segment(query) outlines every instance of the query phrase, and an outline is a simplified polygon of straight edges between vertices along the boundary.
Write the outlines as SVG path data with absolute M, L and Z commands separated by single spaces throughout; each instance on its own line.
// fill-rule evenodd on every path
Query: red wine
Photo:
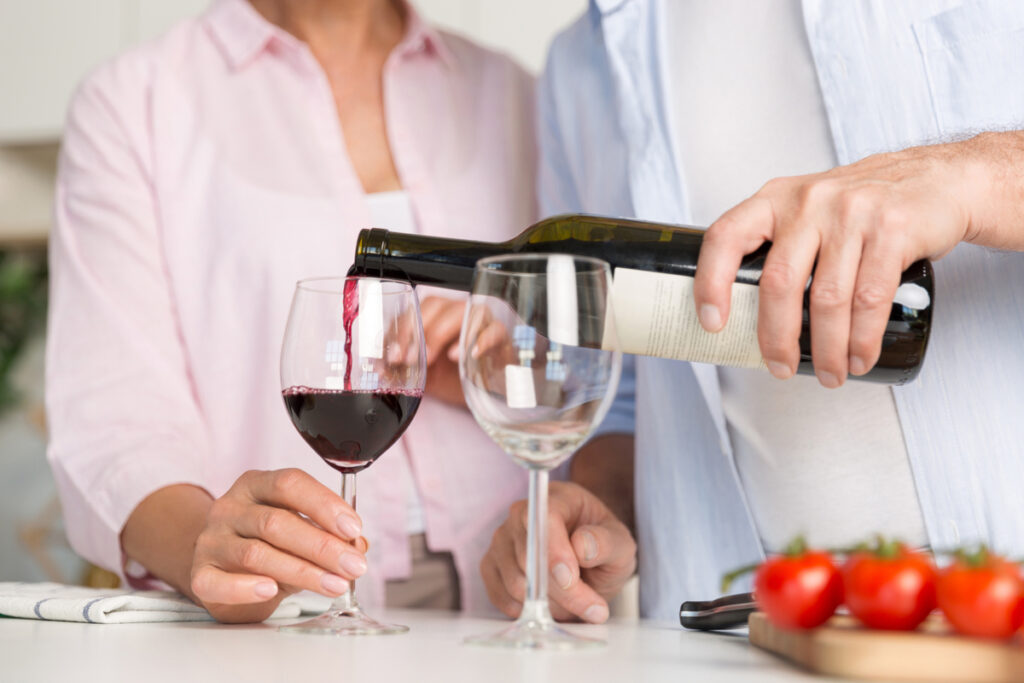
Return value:
M 698 228 L 583 215 L 562 215 L 543 220 L 507 242 L 489 243 L 391 232 L 379 229 L 361 231 L 350 274 L 392 278 L 468 291 L 472 285 L 474 268 L 479 258 L 514 253 L 561 253 L 594 257 L 607 261 L 614 272 L 613 298 L 618 324 L 618 348 L 629 353 L 744 367 L 763 367 L 756 336 L 757 288 L 770 242 L 743 258 L 733 289 L 734 302 L 726 330 L 715 335 L 704 332 L 697 321 L 691 291 L 704 231 Z M 866 375 L 849 379 L 903 385 L 917 376 L 923 361 L 930 332 L 934 293 L 934 276 L 930 262 L 923 260 L 915 263 L 902 274 L 901 285 L 891 309 L 878 362 Z M 809 287 L 805 290 L 798 373 L 812 375 Z M 601 340 L 600 333 L 588 337 Z
M 306 441 L 328 465 L 343 473 L 356 473 L 367 467 L 400 437 L 418 409 L 423 393 L 417 390 L 341 391 L 295 386 L 282 391 L 286 407 L 294 425 Z
M 346 391 L 351 391 L 351 381 L 352 359 L 351 349 L 352 343 L 352 328 L 359 311 L 358 280 L 354 279 L 349 279 L 345 281 L 343 292 L 343 325 L 345 336 L 343 344 L 345 359 L 344 382 L 343 386 Z

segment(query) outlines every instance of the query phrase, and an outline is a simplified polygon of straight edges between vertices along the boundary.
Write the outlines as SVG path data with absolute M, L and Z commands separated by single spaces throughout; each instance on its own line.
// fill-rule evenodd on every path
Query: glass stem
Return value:
M 336 611 L 357 611 L 360 609 L 355 597 L 355 580 L 349 580 L 349 590 L 334 599 L 329 610 Z M 353 473 L 343 473 L 341 485 L 341 496 L 350 507 L 355 511 L 356 507 L 356 475 Z
M 548 470 L 530 468 L 529 475 L 527 558 L 526 565 L 527 591 L 526 598 L 518 621 L 536 626 L 548 625 L 553 623 L 548 604 L 547 589 L 547 524 Z

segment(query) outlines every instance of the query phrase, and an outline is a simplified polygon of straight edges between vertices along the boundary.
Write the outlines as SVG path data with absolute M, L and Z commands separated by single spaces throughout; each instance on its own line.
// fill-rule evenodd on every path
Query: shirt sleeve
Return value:
M 77 552 L 90 561 L 125 576 L 119 535 L 130 513 L 150 492 L 175 483 L 202 485 L 204 459 L 208 452 L 208 435 L 195 399 L 161 247 L 150 161 L 149 127 L 146 123 L 145 76 L 138 64 L 113 63 L 88 79 L 76 94 L 69 113 L 58 170 L 54 224 L 50 245 L 51 282 L 47 343 L 46 400 L 50 437 L 47 453 L 61 499 L 69 541 Z
M 540 215 L 544 217 L 562 213 L 582 212 L 584 208 L 575 183 L 573 173 L 566 150 L 566 141 L 559 123 L 557 88 L 555 82 L 558 76 L 557 54 L 554 50 L 538 86 L 538 121 L 540 145 L 540 158 L 538 174 L 538 196 Z M 613 433 L 633 433 L 635 429 L 635 357 L 624 354 L 620 381 L 615 399 L 602 423 L 594 430 L 593 437 Z

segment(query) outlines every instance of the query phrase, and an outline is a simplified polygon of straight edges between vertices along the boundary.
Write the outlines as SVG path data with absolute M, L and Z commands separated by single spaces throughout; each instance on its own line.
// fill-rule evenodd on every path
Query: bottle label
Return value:
M 759 288 L 755 285 L 732 283 L 731 308 L 726 328 L 717 333 L 708 333 L 700 326 L 693 298 L 693 279 L 685 276 L 621 268 L 615 270 L 612 295 L 619 349 L 626 353 L 744 368 L 764 368 L 765 364 L 759 348 L 757 336 L 757 319 Z M 614 346 L 606 337 L 605 348 Z

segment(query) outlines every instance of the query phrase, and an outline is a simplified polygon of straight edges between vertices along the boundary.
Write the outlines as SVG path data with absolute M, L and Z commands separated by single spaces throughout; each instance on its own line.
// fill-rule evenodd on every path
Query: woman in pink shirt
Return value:
M 457 340 L 463 304 L 436 298 L 422 301 L 431 365 L 426 398 L 405 437 L 359 479 L 359 517 L 337 496 L 338 478 L 304 443 L 286 417 L 278 382 L 279 350 L 295 280 L 346 272 L 358 230 L 373 225 L 484 240 L 506 239 L 534 220 L 532 80 L 510 60 L 425 25 L 410 6 L 391 0 L 218 0 L 206 14 L 103 66 L 82 85 L 71 107 L 60 164 L 51 252 L 52 294 L 47 366 L 47 403 L 51 432 L 49 452 L 72 544 L 86 559 L 120 573 L 131 586 L 151 585 L 156 578 L 190 596 L 222 621 L 261 620 L 287 595 L 303 588 L 334 597 L 357 575 L 363 604 L 402 603 L 486 608 L 488 601 L 476 567 L 509 504 L 523 496 L 525 475 L 481 432 L 463 406 L 451 347 Z

